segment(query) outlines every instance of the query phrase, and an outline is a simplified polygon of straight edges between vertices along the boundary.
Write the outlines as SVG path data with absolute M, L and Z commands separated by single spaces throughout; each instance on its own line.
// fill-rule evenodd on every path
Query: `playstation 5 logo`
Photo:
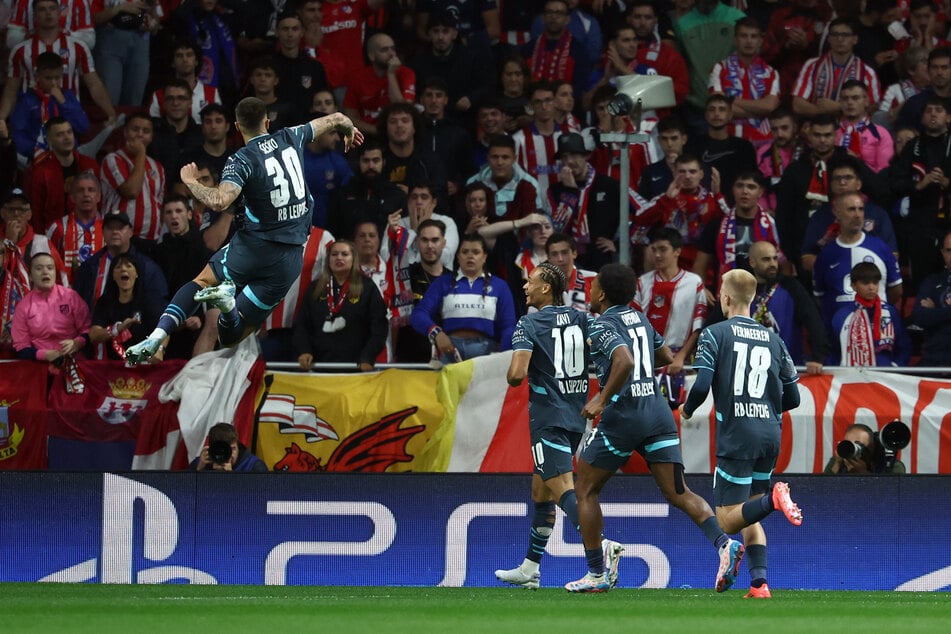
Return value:
M 173 503 L 165 494 L 154 488 L 136 481 L 107 473 L 103 478 L 102 555 L 40 578 L 40 582 L 93 582 L 98 576 L 101 583 L 120 584 L 150 584 L 180 581 L 201 584 L 217 584 L 216 578 L 204 571 L 182 566 L 157 566 L 135 572 L 133 568 L 133 544 L 137 542 L 142 544 L 144 558 L 153 562 L 161 562 L 172 556 L 177 546 L 179 537 L 179 518 Z M 141 539 L 136 541 L 134 516 L 137 501 L 144 505 Z

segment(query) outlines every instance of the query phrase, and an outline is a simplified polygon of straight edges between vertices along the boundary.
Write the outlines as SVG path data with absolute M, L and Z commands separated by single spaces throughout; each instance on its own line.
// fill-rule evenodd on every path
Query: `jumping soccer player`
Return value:
M 156 328 L 148 338 L 126 350 L 126 359 L 133 364 L 144 362 L 155 354 L 161 342 L 197 310 L 199 303 L 206 302 L 221 310 L 218 324 L 220 340 L 225 346 L 236 343 L 256 330 L 280 301 L 301 272 L 303 255 L 302 245 L 306 242 L 311 226 L 313 200 L 303 176 L 303 147 L 332 129 L 340 132 L 347 149 L 362 143 L 363 135 L 346 116 L 336 113 L 268 135 L 267 107 L 260 99 L 249 97 L 238 103 L 235 112 L 236 124 L 246 144 L 229 158 L 217 187 L 206 187 L 198 182 L 198 170 L 194 162 L 181 167 L 181 179 L 197 200 L 215 211 L 225 211 L 243 192 L 247 209 L 243 225 L 228 244 L 214 254 L 198 277 L 180 288 L 162 315 Z
M 673 354 L 644 314 L 629 307 L 637 289 L 637 276 L 630 267 L 618 264 L 604 265 L 591 285 L 591 310 L 602 314 L 589 329 L 591 355 L 596 367 L 601 390 L 582 410 L 582 415 L 592 420 L 601 414 L 601 420 L 585 441 L 578 465 L 577 493 L 579 518 L 586 551 L 599 543 L 603 525 L 598 493 L 635 450 L 644 457 L 659 489 L 670 503 L 688 515 L 719 550 L 720 562 L 715 585 L 720 593 L 733 585 L 744 550 L 743 544 L 729 538 L 720 527 L 713 511 L 704 499 L 691 491 L 686 485 L 677 427 L 668 403 L 657 388 L 653 369 L 671 362 Z M 564 587 L 571 592 L 602 592 L 605 585 L 603 570 L 591 565 L 589 559 L 589 573 Z
M 722 276 L 720 305 L 727 320 L 704 329 L 700 335 L 695 363 L 697 378 L 680 413 L 688 420 L 713 386 L 717 425 L 717 463 L 714 476 L 714 499 L 720 526 L 729 533 L 741 532 L 748 552 L 747 563 L 752 581 L 745 598 L 771 598 L 766 580 L 767 562 L 765 532 L 758 522 L 778 508 L 793 525 L 800 526 L 803 514 L 792 500 L 786 483 L 777 481 L 770 492 L 770 479 L 780 450 L 781 438 L 781 413 L 799 406 L 798 375 L 781 337 L 750 318 L 750 305 L 756 293 L 756 278 L 745 270 L 735 269 Z
M 496 577 L 501 581 L 531 589 L 539 588 L 541 558 L 555 523 L 556 500 L 574 527 L 578 529 L 578 504 L 573 485 L 573 459 L 586 427 L 581 411 L 587 399 L 588 385 L 588 361 L 589 315 L 563 304 L 566 279 L 564 272 L 552 263 L 544 262 L 533 270 L 524 286 L 527 304 L 539 310 L 521 318 L 512 337 L 513 357 L 507 374 L 508 384 L 518 387 L 527 376 L 529 383 L 529 415 L 533 461 L 532 496 L 534 508 L 528 551 L 522 565 L 510 570 L 495 570 Z M 597 543 L 584 551 L 590 566 L 597 566 L 602 572 L 602 591 L 608 590 L 616 580 L 621 544 L 598 537 Z M 604 574 L 605 565 L 608 569 L 607 579 Z

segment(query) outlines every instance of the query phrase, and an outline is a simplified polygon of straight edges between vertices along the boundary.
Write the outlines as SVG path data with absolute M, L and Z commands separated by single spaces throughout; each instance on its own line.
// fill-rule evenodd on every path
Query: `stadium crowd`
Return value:
M 951 365 L 951 3 L 909 0 L 405 0 L 2 0 L 8 69 L 0 100 L 0 259 L 0 356 L 52 360 L 71 353 L 113 359 L 152 330 L 171 289 L 195 276 L 242 222 L 243 204 L 223 213 L 204 208 L 179 181 L 180 167 L 194 161 L 202 183 L 212 187 L 241 141 L 233 126 L 234 105 L 251 95 L 265 102 L 272 131 L 341 110 L 369 136 L 366 143 L 345 157 L 337 131 L 309 143 L 301 174 L 315 201 L 301 277 L 259 332 L 269 361 L 340 361 L 368 371 L 377 362 L 452 360 L 509 348 L 515 323 L 528 309 L 522 284 L 547 259 L 567 275 L 566 304 L 588 310 L 593 272 L 618 259 L 619 241 L 629 241 L 641 283 L 636 300 L 676 355 L 661 384 L 672 405 L 683 401 L 683 367 L 690 363 L 701 327 L 722 318 L 716 300 L 721 273 L 739 267 L 752 271 L 759 285 L 752 316 L 781 334 L 796 362 L 817 373 L 826 365 Z M 643 113 L 639 128 L 650 140 L 625 148 L 601 141 L 601 133 L 635 131 L 635 122 L 607 111 L 622 76 L 663 75 L 672 79 L 677 106 Z M 74 289 L 92 317 L 77 320 L 75 337 L 29 335 L 13 321 L 18 307 L 55 302 L 60 285 Z M 156 357 L 187 357 L 214 347 L 216 319 L 200 313 L 183 322 Z M 619 231 L 619 196 L 629 200 L 630 233 Z M 621 151 L 630 152 L 630 183 L 619 184 Z M 48 253 L 32 274 L 31 259 Z

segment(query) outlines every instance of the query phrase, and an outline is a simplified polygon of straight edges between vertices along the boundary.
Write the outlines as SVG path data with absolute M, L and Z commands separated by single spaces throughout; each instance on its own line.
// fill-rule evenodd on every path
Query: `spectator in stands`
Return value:
M 74 287 L 90 308 L 94 306 L 103 293 L 108 281 L 112 260 L 121 254 L 128 254 L 135 260 L 137 270 L 143 278 L 143 284 L 146 290 L 146 299 L 156 312 L 156 321 L 167 303 L 168 289 L 163 273 L 155 262 L 136 248 L 132 243 L 133 233 L 131 219 L 123 212 L 105 213 L 103 220 L 103 241 L 105 246 L 87 259 L 80 267 L 76 274 Z
M 446 187 L 449 197 L 454 197 L 467 178 L 476 172 L 476 168 L 472 161 L 472 150 L 470 136 L 465 129 L 446 117 L 446 107 L 449 102 L 448 89 L 443 79 L 435 77 L 421 83 L 422 89 L 420 100 L 422 107 L 422 115 L 418 120 L 420 124 L 418 135 L 420 146 L 430 151 L 437 156 L 448 179 Z
M 198 69 L 198 79 L 207 85 L 218 89 L 223 102 L 229 104 L 235 104 L 241 75 L 239 71 L 235 38 L 228 24 L 223 18 L 219 0 L 185 0 L 177 9 L 169 21 L 167 27 L 177 38 L 196 42 L 200 48 L 201 52 L 198 58 L 201 62 Z
M 757 281 L 757 290 L 751 308 L 751 315 L 754 320 L 779 334 L 786 345 L 794 363 L 798 366 L 805 364 L 808 374 L 820 374 L 829 349 L 825 326 L 815 302 L 803 285 L 794 277 L 784 275 L 779 268 L 779 252 L 773 243 L 762 241 L 751 244 L 749 254 L 750 269 Z M 809 343 L 808 356 L 804 355 L 803 340 Z
M 562 134 L 558 140 L 558 163 L 561 167 L 548 192 L 550 206 L 552 210 L 552 224 L 555 230 L 570 235 L 575 243 L 580 264 L 584 267 L 596 271 L 604 264 L 611 262 L 617 249 L 613 239 L 618 230 L 619 185 L 616 180 L 606 175 L 597 173 L 589 161 L 591 154 L 586 148 L 583 137 L 577 133 Z M 569 275 L 568 282 L 569 289 L 572 281 Z
M 298 109 L 312 102 L 315 92 L 329 88 L 325 70 L 321 62 L 307 55 L 301 45 L 304 35 L 304 26 L 301 16 L 295 12 L 287 10 L 278 16 L 276 25 L 277 51 L 271 61 L 271 68 L 276 74 L 279 80 L 274 90 L 277 99 L 288 108 Z M 300 118 L 299 111 L 286 114 Z M 282 126 L 292 125 L 284 122 Z
M 540 195 L 545 205 L 549 204 L 547 196 L 552 177 L 557 176 L 559 167 L 551 154 L 561 133 L 555 121 L 554 92 L 552 85 L 546 81 L 540 81 L 531 85 L 528 90 L 532 115 L 532 121 L 530 125 L 516 131 L 512 136 L 515 142 L 518 164 L 538 182 Z
M 60 254 L 44 233 L 35 231 L 31 223 L 32 209 L 29 198 L 23 190 L 15 188 L 4 195 L 0 209 L 0 219 L 2 223 L 0 234 L 6 246 L 6 257 L 3 272 L 19 271 L 22 275 L 23 288 L 27 289 L 29 282 L 29 269 L 27 264 L 33 254 L 43 252 L 50 253 L 56 262 L 61 284 L 69 285 L 64 264 Z
M 61 363 L 63 357 L 79 353 L 87 343 L 90 324 L 89 309 L 76 292 L 57 283 L 56 262 L 50 254 L 39 252 L 30 259 L 29 267 L 32 289 L 22 297 L 13 316 L 11 332 L 14 350 L 21 359 Z
M 945 100 L 937 96 L 930 96 L 927 101 L 922 118 L 923 134 L 907 144 L 890 172 L 892 192 L 897 196 L 908 196 L 907 214 L 899 226 L 901 253 L 908 258 L 911 269 L 911 279 L 909 295 L 914 295 L 921 280 L 941 269 L 941 261 L 937 256 L 937 240 L 949 227 L 947 194 L 951 185 L 951 139 L 949 132 L 949 115 Z
M 198 78 L 198 73 L 203 57 L 200 49 L 194 41 L 187 39 L 175 41 L 172 51 L 172 61 L 171 66 L 174 78 L 185 81 L 189 88 L 190 97 L 188 102 L 190 115 L 196 124 L 201 124 L 201 112 L 206 105 L 213 103 L 221 104 L 221 98 L 217 88 L 206 84 Z M 149 114 L 153 117 L 161 117 L 164 106 L 164 89 L 160 88 L 153 93 L 150 103 Z
M 590 309 L 591 282 L 598 273 L 577 267 L 576 263 L 578 258 L 577 244 L 573 237 L 565 233 L 555 232 L 550 235 L 546 241 L 545 245 L 547 261 L 556 266 L 565 274 L 566 282 L 564 296 L 564 305 L 573 307 L 587 313 Z
M 505 134 L 505 115 L 500 102 L 494 99 L 490 99 L 479 104 L 477 111 L 477 119 L 479 134 L 473 145 L 473 159 L 472 163 L 475 168 L 480 169 L 486 165 L 488 160 L 488 140 L 495 135 Z
M 674 180 L 675 161 L 683 153 L 688 141 L 687 129 L 680 118 L 674 115 L 669 115 L 659 121 L 656 128 L 660 147 L 663 154 L 663 158 L 645 167 L 642 172 L 637 190 L 642 197 L 649 201 L 663 194 Z
M 337 240 L 331 247 L 323 273 L 309 286 L 294 326 L 294 350 L 301 368 L 308 370 L 314 362 L 333 363 L 355 363 L 362 372 L 372 370 L 378 354 L 384 349 L 388 331 L 386 306 L 376 285 L 361 274 L 354 244 L 347 240 Z
M 636 0 L 628 3 L 625 20 L 635 30 L 637 50 L 634 63 L 627 66 L 635 73 L 641 75 L 661 75 L 671 77 L 674 85 L 675 101 L 680 105 L 691 90 L 691 80 L 688 74 L 687 63 L 681 53 L 674 45 L 672 32 L 667 28 L 662 28 L 661 22 L 667 23 L 666 18 L 662 18 L 650 0 Z M 615 41 L 619 55 L 622 47 L 619 39 L 622 32 L 619 28 Z M 688 12 L 694 7 L 692 2 Z
M 578 95 L 586 89 L 592 61 L 587 55 L 584 42 L 574 37 L 568 28 L 570 20 L 570 8 L 568 0 L 546 0 L 542 14 L 543 29 L 537 37 L 523 47 L 521 53 L 525 57 L 532 72 L 532 80 L 537 81 L 544 80 L 550 82 L 558 80 L 571 81 Z
M 775 189 L 777 205 L 775 216 L 784 250 L 792 256 L 803 252 L 803 240 L 808 220 L 823 203 L 829 202 L 829 185 L 828 164 L 833 158 L 848 157 L 847 149 L 835 146 L 836 119 L 829 115 L 819 115 L 812 120 L 805 129 L 805 135 L 809 150 L 800 152 L 798 158 L 789 164 Z M 861 162 L 861 180 L 867 194 L 875 200 L 881 197 L 879 192 L 882 188 L 869 168 Z M 804 283 L 808 283 L 809 277 L 803 278 Z
M 929 85 L 916 95 L 909 97 L 899 111 L 895 126 L 908 125 L 914 127 L 923 133 L 923 117 L 927 102 L 933 97 L 937 97 L 944 102 L 946 111 L 951 112 L 951 49 L 944 47 L 939 47 L 929 52 L 927 65 Z
M 582 127 L 581 122 L 573 113 L 575 109 L 575 103 L 574 89 L 570 82 L 562 81 L 553 82 L 554 94 L 555 120 L 556 124 L 563 133 L 575 132 L 579 133 Z
M 155 249 L 155 261 L 163 272 L 168 288 L 179 288 L 185 283 L 195 278 L 204 267 L 212 253 L 204 244 L 186 197 L 178 194 L 169 194 L 162 203 L 162 219 L 165 231 Z M 186 321 L 190 328 L 195 328 L 200 322 L 194 321 L 190 324 Z
M 301 306 L 307 300 L 306 292 L 311 283 L 326 269 L 328 255 L 335 238 L 330 232 L 316 226 L 311 228 L 306 242 L 303 247 L 304 254 L 301 272 L 282 299 L 266 319 L 259 334 L 263 356 L 268 361 L 296 361 L 293 346 L 293 328 Z
M 93 101 L 107 115 L 106 125 L 115 124 L 116 114 L 106 88 L 95 70 L 91 52 L 86 44 L 63 33 L 60 20 L 62 11 L 58 0 L 40 0 L 33 3 L 35 29 L 32 36 L 13 47 L 9 57 L 9 75 L 0 98 L 0 137 L 10 136 L 6 123 L 7 118 L 13 110 L 18 92 L 24 91 L 34 85 L 36 79 L 32 60 L 41 53 L 50 51 L 61 56 L 64 67 L 68 69 L 63 81 L 63 88 L 79 95 L 79 83 L 81 79 Z
M 66 3 L 66 10 L 63 16 L 62 33 L 81 41 L 90 49 L 94 49 L 96 42 L 96 33 L 88 0 Z M 11 49 L 29 36 L 35 29 L 35 22 L 34 17 L 37 10 L 32 0 L 11 0 L 10 5 L 10 19 L 6 34 L 6 47 Z
M 231 152 L 228 146 L 228 136 L 231 130 L 232 116 L 224 107 L 218 104 L 209 104 L 201 112 L 201 130 L 203 143 L 184 159 L 186 163 L 207 164 L 219 178 Z
M 717 280 L 715 287 L 724 273 L 737 268 L 749 269 L 749 249 L 754 242 L 766 241 L 779 248 L 779 236 L 772 215 L 758 204 L 764 190 L 764 181 L 757 170 L 746 170 L 739 174 L 733 186 L 733 193 L 736 205 L 723 216 L 719 223 L 710 222 L 701 235 L 695 262 L 692 271 L 704 280 Z
M 833 212 L 840 228 L 838 239 L 827 244 L 820 252 L 815 262 L 813 272 L 813 292 L 820 300 L 823 319 L 831 334 L 832 318 L 840 307 L 853 305 L 855 292 L 841 271 L 850 270 L 859 262 L 873 262 L 882 274 L 878 290 L 880 299 L 894 305 L 900 303 L 902 292 L 902 278 L 896 261 L 889 247 L 879 239 L 864 233 L 863 228 L 865 220 L 863 198 L 858 194 L 852 193 L 839 196 L 833 202 Z
M 237 228 L 234 221 L 238 206 L 234 204 L 228 209 L 224 211 L 216 211 L 209 208 L 203 203 L 193 198 L 189 189 L 180 183 L 175 192 L 188 196 L 193 212 L 193 216 L 198 224 L 204 244 L 210 251 L 215 252 L 230 240 Z M 197 163 L 197 177 L 199 183 L 206 187 L 216 187 L 218 183 L 218 176 L 209 165 L 204 163 Z
M 416 234 L 421 223 L 431 219 L 443 222 L 445 243 L 442 249 L 442 262 L 447 270 L 452 268 L 459 245 L 459 234 L 455 221 L 450 217 L 446 215 L 435 213 L 437 206 L 437 199 L 434 186 L 428 182 L 420 181 L 410 186 L 407 198 L 407 215 L 401 219 L 401 225 Z M 418 261 L 421 256 L 417 242 L 410 242 L 409 247 L 409 257 L 411 261 Z
M 747 140 L 734 136 L 730 128 L 733 117 L 731 100 L 721 94 L 711 94 L 707 98 L 704 116 L 707 126 L 707 133 L 703 135 L 694 135 L 688 145 L 687 151 L 699 158 L 705 173 L 711 181 L 715 170 L 720 176 L 719 191 L 723 192 L 729 203 L 733 203 L 732 187 L 738 172 L 756 169 L 756 156 L 752 144 Z M 711 188 L 713 183 L 708 181 Z
M 579 7 L 579 0 L 568 0 L 569 14 L 567 28 L 573 39 L 581 43 L 587 60 L 593 62 L 600 59 L 603 52 L 603 39 L 602 32 L 599 22 L 591 15 Z M 546 16 L 543 11 L 532 20 L 531 36 L 533 40 L 538 39 L 546 28 Z
M 487 246 L 482 236 L 469 234 L 462 237 L 458 257 L 458 269 L 455 276 L 446 276 L 436 279 L 413 310 L 411 318 L 412 326 L 421 334 L 427 335 L 436 348 L 443 363 L 467 359 L 509 349 L 516 322 L 514 304 L 508 285 L 500 282 L 486 270 Z
M 804 271 L 811 272 L 817 255 L 828 243 L 838 237 L 839 228 L 829 203 L 824 203 L 811 216 L 806 227 L 800 264 Z M 831 161 L 828 166 L 830 196 L 833 200 L 840 195 L 851 193 L 861 194 L 862 183 L 860 159 L 850 156 L 844 156 Z M 866 198 L 865 203 L 865 223 L 862 230 L 884 241 L 898 259 L 898 245 L 890 216 L 883 208 Z
M 328 218 L 327 227 L 335 236 L 353 236 L 357 221 L 370 220 L 377 224 L 381 233 L 386 225 L 388 216 L 396 211 L 406 209 L 406 194 L 383 176 L 384 169 L 383 146 L 378 142 L 370 140 L 358 148 L 358 167 L 359 171 L 331 202 Z
M 10 117 L 10 123 L 19 156 L 24 164 L 49 148 L 44 123 L 55 117 L 61 117 L 70 123 L 74 132 L 83 135 L 89 128 L 89 121 L 76 95 L 71 90 L 63 88 L 63 62 L 57 53 L 47 51 L 37 56 L 35 71 L 35 84 L 25 92 L 19 94 L 16 105 Z
M 338 131 L 331 130 L 305 146 L 303 167 L 305 180 L 309 190 L 314 198 L 313 225 L 319 227 L 327 227 L 330 203 L 349 182 L 354 175 L 344 155 L 335 150 L 340 139 Z M 320 116 L 331 113 L 321 112 Z
M 876 473 L 903 474 L 907 472 L 905 466 L 900 460 L 896 460 L 886 472 L 886 465 L 884 461 L 884 452 L 872 429 L 866 425 L 856 423 L 847 428 L 841 441 L 848 441 L 862 445 L 863 449 L 860 455 L 847 459 L 841 458 L 836 452 L 825 466 L 824 473 L 832 475 L 839 474 L 847 474 L 864 475 Z
M 919 286 L 912 316 L 912 322 L 923 330 L 922 355 L 919 366 L 951 366 L 951 231 L 947 231 L 941 242 L 941 254 L 944 265 L 944 270 L 934 273 L 923 280 Z
M 132 222 L 135 235 L 145 240 L 155 241 L 161 233 L 161 204 L 165 189 L 165 172 L 163 166 L 145 152 L 153 138 L 153 123 L 146 113 L 134 113 L 128 117 L 124 129 L 124 145 L 104 158 L 102 165 L 101 183 L 104 201 L 103 207 L 109 211 L 118 210 L 128 215 Z
M 151 32 L 159 28 L 158 17 L 156 13 L 157 4 L 136 0 L 98 0 L 92 3 L 93 19 L 97 27 L 97 38 L 94 52 L 96 63 L 112 102 L 119 105 L 139 107 L 143 102 L 146 85 L 149 78 L 149 55 Z
M 459 34 L 475 51 L 488 52 L 490 44 L 497 43 L 503 35 L 500 18 L 500 3 L 495 0 L 479 0 L 473 3 L 466 0 L 416 0 L 416 36 L 423 41 L 427 39 L 425 30 L 431 16 L 438 12 L 448 12 L 457 17 Z
M 799 138 L 799 127 L 795 116 L 787 108 L 780 106 L 768 115 L 772 142 L 758 150 L 757 166 L 761 173 L 768 179 L 771 191 L 780 181 L 787 167 L 798 158 L 801 150 Z M 776 206 L 775 196 L 770 196 L 770 203 L 769 208 L 775 210 Z
M 268 472 L 267 465 L 256 456 L 245 446 L 239 442 L 237 431 L 233 425 L 226 423 L 218 423 L 210 428 L 200 455 L 190 464 L 189 469 L 195 471 L 261 472 Z M 217 444 L 230 446 L 230 451 L 226 456 L 214 454 L 213 447 Z
M 692 358 L 707 312 L 707 303 L 703 282 L 699 276 L 681 268 L 678 263 L 683 245 L 683 238 L 677 230 L 669 227 L 663 227 L 652 230 L 649 236 L 653 270 L 640 276 L 635 301 L 647 317 L 654 329 L 664 337 L 665 342 L 675 354 L 672 363 L 660 372 L 661 388 L 672 409 L 678 407 L 685 399 L 683 366 Z
M 439 194 L 444 199 L 448 199 L 447 192 L 443 183 L 447 183 L 445 167 L 439 156 L 428 147 L 417 142 L 417 131 L 420 127 L 420 117 L 412 103 L 392 103 L 385 107 L 380 115 L 381 132 L 386 144 L 384 151 L 384 177 L 406 193 L 413 182 L 425 181 L 438 184 Z
M 33 166 L 30 190 L 33 212 L 33 226 L 36 231 L 42 232 L 73 208 L 68 194 L 72 181 L 78 174 L 89 171 L 99 177 L 100 167 L 95 159 L 81 154 L 77 151 L 74 131 L 70 122 L 61 117 L 52 117 L 44 124 L 49 150 L 35 158 Z
M 82 263 L 103 247 L 103 231 L 100 207 L 101 193 L 98 176 L 92 171 L 87 170 L 76 175 L 71 181 L 70 191 L 71 211 L 49 227 L 47 235 L 51 242 L 63 257 L 69 282 L 72 283 Z
M 520 291 L 520 274 L 512 263 L 520 250 L 521 239 L 516 221 L 543 208 L 537 181 L 516 163 L 515 144 L 513 138 L 503 135 L 496 135 L 489 139 L 488 164 L 469 180 L 467 184 L 480 182 L 489 187 L 493 194 L 494 205 L 487 214 L 488 224 L 500 224 L 496 230 L 503 232 L 497 235 L 488 265 L 489 270 L 507 280 L 512 289 L 511 294 L 525 296 Z
M 754 142 L 767 139 L 769 135 L 769 114 L 780 105 L 780 81 L 778 72 L 759 56 L 764 37 L 760 26 L 753 18 L 745 17 L 736 22 L 734 28 L 734 43 L 736 51 L 714 65 L 709 77 L 708 88 L 711 94 L 721 93 L 731 99 L 733 119 L 730 134 Z
M 706 226 L 712 222 L 718 223 L 727 205 L 720 192 L 720 178 L 714 167 L 711 179 L 711 189 L 707 190 L 702 184 L 704 171 L 699 160 L 691 154 L 683 154 L 676 159 L 675 163 L 677 175 L 665 193 L 637 215 L 636 220 L 637 226 L 646 228 L 655 225 L 674 227 L 684 240 L 680 255 L 679 266 L 688 270 L 692 269 L 697 251 L 697 244 Z
M 919 46 L 912 46 L 903 52 L 897 61 L 899 81 L 887 87 L 878 108 L 878 112 L 873 117 L 874 122 L 890 127 L 896 122 L 900 110 L 906 101 L 925 90 L 930 83 L 928 68 L 928 60 L 929 50 Z
M 744 16 L 743 12 L 716 0 L 697 0 L 695 7 L 675 24 L 676 38 L 687 62 L 690 80 L 690 91 L 687 98 L 687 109 L 683 110 L 686 122 L 691 131 L 702 132 L 704 127 L 699 117 L 705 107 L 708 93 L 707 85 L 711 70 L 716 62 L 725 58 L 732 52 L 734 44 L 733 40 L 734 24 Z
M 354 3 L 347 0 L 324 0 L 322 13 L 323 47 L 343 59 L 345 76 L 351 76 L 363 68 L 364 33 L 367 29 L 367 19 L 384 5 L 385 0 L 367 0 Z M 366 133 L 367 129 L 360 125 L 360 129 Z
M 844 18 L 836 18 L 829 23 L 829 52 L 806 61 L 801 70 L 793 90 L 792 108 L 795 113 L 804 117 L 814 117 L 819 114 L 837 115 L 842 111 L 839 102 L 839 94 L 846 81 L 853 79 L 860 81 L 866 86 L 869 104 L 877 104 L 881 98 L 881 91 L 879 81 L 874 69 L 854 54 L 853 50 L 858 40 L 852 22 Z
M 143 340 L 156 326 L 164 305 L 155 301 L 144 275 L 137 262 L 138 258 L 130 253 L 120 253 L 112 259 L 103 295 L 96 302 L 93 311 L 89 338 L 94 347 L 94 358 L 124 361 L 126 348 Z M 163 360 L 169 339 L 165 339 L 149 362 L 159 362 Z
M 781 93 L 788 96 L 792 91 L 800 70 L 809 58 L 818 56 L 820 37 L 825 30 L 830 16 L 831 10 L 827 3 L 816 0 L 791 0 L 789 4 L 778 8 L 771 13 L 763 46 L 763 56 L 767 62 L 779 70 L 781 79 Z
M 315 91 L 311 104 L 310 113 L 324 115 L 331 114 L 339 111 L 338 104 L 333 92 L 328 89 Z M 314 0 L 309 0 L 313 2 Z
M 891 304 L 881 300 L 878 295 L 882 275 L 878 267 L 872 262 L 860 262 L 851 268 L 849 277 L 854 296 L 854 303 L 839 307 L 832 319 L 832 339 L 837 345 L 833 347 L 833 358 L 830 364 L 856 367 L 885 366 L 904 366 L 908 364 L 911 348 L 909 339 L 902 323 L 899 311 Z
M 248 83 L 251 89 L 249 96 L 253 96 L 261 100 L 267 108 L 268 131 L 272 133 L 284 127 L 288 127 L 299 124 L 305 117 L 296 103 L 312 103 L 312 95 L 307 96 L 306 101 L 296 102 L 280 98 L 275 90 L 280 86 L 281 80 L 274 57 L 263 56 L 252 61 L 249 67 Z
M 505 118 L 504 123 L 505 131 L 510 133 L 529 125 L 531 121 L 529 98 L 527 91 L 531 76 L 531 71 L 523 58 L 516 56 L 503 60 L 499 67 L 499 82 L 497 97 Z
M 515 263 L 521 272 L 522 282 L 527 281 L 529 276 L 536 266 L 548 260 L 547 246 L 548 238 L 553 235 L 553 228 L 549 219 L 545 216 L 539 214 L 540 218 L 538 222 L 529 226 L 527 231 L 528 235 L 528 243 L 517 257 Z
M 166 81 L 162 93 L 162 109 L 160 117 L 153 117 L 154 131 L 152 141 L 147 151 L 166 171 L 166 183 L 169 188 L 180 182 L 180 167 L 185 164 L 185 157 L 194 154 L 203 141 L 201 130 L 191 117 L 190 112 L 193 92 L 185 80 L 173 78 Z
M 408 274 L 413 297 L 413 305 L 417 305 L 434 281 L 441 277 L 451 275 L 451 269 L 443 264 L 442 257 L 446 244 L 446 226 L 439 220 L 430 218 L 420 222 L 416 229 L 416 246 L 419 256 L 418 260 L 409 265 Z M 426 336 L 417 332 L 410 324 L 399 328 L 396 339 L 396 360 L 401 363 L 428 363 L 433 357 L 432 345 Z
M 383 108 L 389 104 L 414 102 L 416 91 L 416 79 L 414 71 L 403 64 L 397 54 L 393 39 L 385 33 L 377 33 L 367 40 L 367 55 L 370 65 L 349 74 L 343 110 L 365 134 L 377 134 L 380 115 Z
M 936 4 L 930 0 L 912 0 L 908 3 L 907 12 L 907 32 L 910 37 L 897 40 L 894 45 L 894 49 L 900 52 L 911 46 L 918 46 L 930 51 L 937 47 L 948 46 L 950 42 L 945 38 L 938 35 L 943 27 L 947 28 L 946 24 L 938 25 L 937 21 Z
M 475 108 L 491 95 L 493 78 L 492 65 L 484 62 L 467 44 L 460 40 L 456 16 L 447 10 L 429 14 L 426 30 L 429 47 L 417 54 L 412 64 L 419 86 L 428 86 L 434 77 L 443 80 L 448 98 L 446 110 L 450 116 L 464 123 L 471 123 Z
M 891 136 L 886 128 L 871 122 L 868 116 L 869 103 L 865 84 L 858 80 L 846 80 L 839 92 L 839 102 L 841 110 L 841 116 L 835 142 L 864 161 L 873 172 L 878 172 L 887 167 L 894 150 Z

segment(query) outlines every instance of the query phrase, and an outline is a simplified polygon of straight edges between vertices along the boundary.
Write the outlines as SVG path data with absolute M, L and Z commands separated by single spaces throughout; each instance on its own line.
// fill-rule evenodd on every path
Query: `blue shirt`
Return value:
M 306 143 L 313 141 L 313 128 L 309 122 L 302 125 L 283 129 L 273 134 L 254 137 L 242 148 L 229 157 L 222 172 L 221 182 L 229 182 L 241 186 L 246 206 L 246 221 L 242 230 L 256 234 L 262 239 L 274 242 L 303 245 L 306 241 L 312 225 L 313 198 L 308 190 L 303 173 L 303 150 Z
M 462 329 L 475 330 L 499 342 L 500 350 L 510 350 L 516 319 L 513 297 L 505 281 L 490 275 L 481 276 L 472 282 L 461 273 L 454 276 L 441 276 L 433 282 L 411 314 L 410 323 L 417 332 L 427 336 L 431 328 L 439 322 L 447 334 Z
M 305 180 L 314 200 L 312 223 L 316 227 L 326 228 L 329 202 L 331 196 L 334 192 L 348 183 L 353 175 L 352 170 L 344 157 L 338 153 L 332 150 L 321 153 L 314 152 L 309 149 L 305 149 L 303 166 Z
M 584 432 L 586 424 L 581 412 L 587 400 L 588 388 L 588 352 L 586 342 L 589 337 L 589 315 L 570 307 L 549 305 L 538 311 L 521 317 L 512 336 L 512 350 L 528 350 L 532 354 L 528 370 L 530 426 L 534 429 L 557 427 L 576 432 Z
M 857 244 L 842 245 L 838 239 L 827 244 L 818 255 L 813 268 L 813 293 L 820 298 L 822 317 L 827 327 L 831 327 L 832 318 L 839 308 L 852 305 L 855 295 L 850 279 L 850 271 L 859 262 L 871 262 L 878 267 L 882 275 L 879 291 L 880 300 L 886 301 L 886 288 L 902 284 L 902 279 L 899 267 L 890 248 L 879 239 L 865 233 Z
M 878 238 L 887 244 L 893 252 L 898 252 L 897 240 L 891 220 L 888 214 L 884 209 L 869 201 L 865 201 L 865 224 L 862 228 L 865 232 Z M 803 242 L 803 253 L 818 254 L 824 245 L 817 245 L 835 220 L 830 204 L 826 203 L 819 207 L 810 218 L 805 231 Z

